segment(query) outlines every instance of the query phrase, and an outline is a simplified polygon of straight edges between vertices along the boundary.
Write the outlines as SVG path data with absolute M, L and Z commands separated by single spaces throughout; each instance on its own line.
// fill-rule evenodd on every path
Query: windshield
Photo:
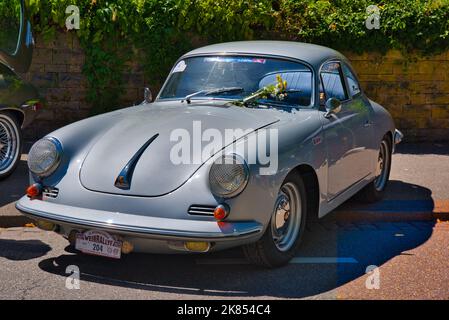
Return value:
M 242 99 L 263 88 L 272 85 L 276 85 L 277 75 L 287 82 L 286 97 L 279 101 L 270 96 L 258 99 L 259 103 L 269 103 L 293 106 L 310 106 L 312 93 L 312 73 L 309 67 L 303 64 L 286 60 L 263 57 L 239 56 L 229 56 L 206 56 L 189 58 L 179 61 L 173 69 L 165 86 L 159 96 L 159 100 L 170 99 L 183 99 L 190 96 L 190 100 L 201 99 L 228 99 L 237 100 Z

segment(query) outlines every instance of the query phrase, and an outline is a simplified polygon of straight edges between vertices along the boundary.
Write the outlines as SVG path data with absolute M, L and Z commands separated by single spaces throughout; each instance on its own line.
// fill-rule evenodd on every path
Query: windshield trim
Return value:
M 192 102 L 194 100 L 211 101 L 215 100 L 222 101 L 238 101 L 239 99 L 228 98 L 209 96 L 196 96 L 191 98 Z M 183 98 L 162 98 L 154 101 L 160 102 L 175 101 L 179 101 L 186 100 Z
M 159 91 L 157 96 L 154 102 L 173 101 L 182 100 L 182 98 L 160 98 L 160 94 L 162 93 L 166 86 L 174 68 L 180 61 L 185 59 L 197 57 L 203 57 L 226 56 L 245 56 L 259 58 L 267 58 L 276 59 L 300 63 L 309 68 L 311 72 L 311 83 L 312 87 L 311 94 L 311 103 L 307 106 L 302 106 L 298 105 L 295 107 L 310 108 L 315 108 L 316 94 L 316 75 L 315 70 L 311 64 L 303 60 L 285 56 L 264 54 L 250 53 L 228 52 L 213 52 L 205 54 L 204 53 L 196 54 L 182 55 L 174 64 L 165 80 L 163 85 Z M 236 100 L 234 99 L 222 99 L 225 100 Z

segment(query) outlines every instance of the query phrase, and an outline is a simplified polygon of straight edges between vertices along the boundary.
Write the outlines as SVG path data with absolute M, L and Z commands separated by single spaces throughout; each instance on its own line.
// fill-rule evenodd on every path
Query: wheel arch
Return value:
M 384 137 L 387 136 L 389 138 L 390 142 L 390 153 L 393 149 L 393 144 L 394 142 L 393 137 L 393 133 L 390 131 L 388 131 L 384 136 Z
M 301 164 L 292 169 L 289 174 L 293 174 L 297 175 L 301 177 L 304 183 L 306 191 L 307 197 L 307 207 L 308 219 L 317 219 L 319 211 L 320 189 L 318 176 L 314 168 L 307 164 Z
M 12 115 L 18 122 L 20 126 L 21 128 L 23 124 L 25 119 L 25 115 L 24 112 L 18 109 L 11 108 L 5 107 L 7 108 L 0 108 L 0 113 L 6 113 Z
M 12 174 L 20 161 L 20 157 L 23 143 L 22 142 L 22 133 L 20 121 L 21 121 L 20 114 L 20 110 L 18 114 L 14 110 L 3 108 L 5 109 L 0 109 L 0 115 L 4 118 L 6 118 L 6 126 L 13 126 L 9 128 L 9 129 L 14 131 L 16 135 L 17 133 L 16 139 L 11 139 L 7 141 L 7 146 L 10 152 L 7 158 L 3 158 L 1 165 L 0 170 L 0 181 Z M 9 145 L 10 140 L 13 143 L 14 149 L 11 149 Z M 6 159 L 6 162 L 3 161 Z

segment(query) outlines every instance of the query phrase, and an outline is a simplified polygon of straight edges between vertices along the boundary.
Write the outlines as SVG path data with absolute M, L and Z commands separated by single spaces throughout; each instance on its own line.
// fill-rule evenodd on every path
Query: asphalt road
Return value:
M 73 253 L 67 247 L 67 242 L 55 234 L 32 228 L 3 229 L 0 233 L 0 299 L 73 299 L 194 299 L 297 298 L 320 299 L 350 298 L 411 299 L 415 298 L 432 299 L 449 299 L 449 274 L 447 270 L 449 259 L 449 223 L 417 222 L 402 223 L 338 224 L 314 224 L 306 233 L 305 243 L 298 257 L 288 266 L 274 270 L 262 269 L 246 264 L 239 250 L 206 255 L 154 255 L 132 254 L 119 261 Z M 66 271 L 68 266 L 78 266 L 81 275 L 80 290 L 66 288 Z M 369 265 L 379 266 L 379 289 L 367 289 L 366 282 L 371 275 L 364 273 Z
M 307 229 L 303 245 L 297 257 L 288 266 L 274 270 L 267 270 L 246 264 L 239 249 L 204 255 L 155 255 L 131 254 L 118 261 L 71 252 L 65 240 L 55 234 L 32 228 L 17 227 L 0 229 L 0 299 L 108 299 L 263 299 L 267 298 L 284 299 L 296 298 L 319 299 L 449 299 L 449 222 L 433 220 L 417 221 L 406 219 L 393 222 L 385 222 L 380 219 L 367 222 L 343 222 L 335 218 L 334 212 L 323 220 L 311 223 Z M 425 205 L 446 202 L 449 198 L 449 147 L 445 145 L 404 145 L 394 157 L 390 184 L 386 200 L 378 205 L 396 203 L 397 210 L 401 211 L 401 204 Z M 13 203 L 20 195 L 27 182 L 25 166 L 23 162 L 18 171 L 6 181 L 0 182 L 0 214 L 14 214 Z M 67 289 L 66 284 L 68 275 L 66 271 L 69 266 L 80 268 L 80 289 Z M 343 208 L 364 208 L 356 200 L 344 204 Z M 365 273 L 368 266 L 379 267 L 370 273 Z

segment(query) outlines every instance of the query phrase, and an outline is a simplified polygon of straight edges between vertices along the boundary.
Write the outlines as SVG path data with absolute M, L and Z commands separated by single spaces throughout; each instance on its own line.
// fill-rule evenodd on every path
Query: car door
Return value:
M 368 177 L 372 170 L 372 161 L 369 149 L 372 128 L 369 116 L 369 111 L 360 92 L 357 80 L 353 74 L 349 73 L 350 69 L 340 61 L 331 61 L 323 64 L 320 74 L 321 85 L 320 100 L 324 137 L 327 149 L 328 171 L 328 200 L 331 200 L 358 182 Z M 335 112 L 330 113 L 325 109 L 324 104 L 329 98 L 336 98 L 341 101 L 341 108 Z

